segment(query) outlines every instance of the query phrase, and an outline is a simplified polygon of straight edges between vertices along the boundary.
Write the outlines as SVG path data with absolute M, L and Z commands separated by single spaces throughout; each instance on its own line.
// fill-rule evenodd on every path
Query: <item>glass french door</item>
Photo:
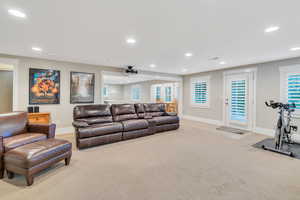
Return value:
M 225 78 L 226 89 L 225 102 L 225 122 L 226 126 L 240 128 L 249 129 L 252 122 L 250 110 L 252 109 L 250 102 L 252 101 L 251 87 L 250 86 L 252 82 L 251 73 L 243 73 L 239 74 L 227 75 Z

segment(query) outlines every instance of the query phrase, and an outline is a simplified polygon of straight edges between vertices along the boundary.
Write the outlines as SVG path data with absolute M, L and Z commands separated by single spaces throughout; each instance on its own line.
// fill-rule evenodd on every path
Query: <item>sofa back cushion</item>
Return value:
M 133 119 L 138 119 L 138 116 L 136 112 L 134 104 L 114 104 L 111 106 L 113 118 L 116 122 L 128 120 Z
M 112 116 L 110 108 L 110 106 L 105 104 L 99 104 L 97 105 L 88 105 L 78 106 L 74 107 L 73 114 L 73 116 L 74 120 L 79 121 L 87 122 L 89 124 L 105 123 L 109 123 L 112 122 Z
M 144 107 L 146 115 L 151 115 L 149 116 L 155 117 L 164 115 L 165 111 L 166 111 L 165 106 L 165 104 L 163 103 L 146 103 L 148 104 L 144 104 Z
M 10 113 L 0 114 L 0 136 L 4 137 L 4 138 L 13 136 L 25 133 L 26 131 L 27 133 L 27 120 L 28 120 L 27 116 L 27 112 L 12 112 L 14 113 Z
M 144 104 L 140 103 L 136 103 L 138 104 L 135 104 L 136 114 L 137 112 L 138 117 L 143 119 L 145 117 L 145 113 Z

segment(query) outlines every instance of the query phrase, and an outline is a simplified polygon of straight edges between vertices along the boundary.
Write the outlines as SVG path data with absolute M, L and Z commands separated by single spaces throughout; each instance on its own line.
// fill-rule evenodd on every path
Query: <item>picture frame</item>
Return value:
M 29 71 L 29 105 L 55 104 L 60 104 L 60 70 L 44 69 L 30 68 Z
M 70 103 L 73 104 L 81 104 L 94 103 L 94 99 L 95 79 L 95 73 L 77 72 L 71 71 L 70 74 Z

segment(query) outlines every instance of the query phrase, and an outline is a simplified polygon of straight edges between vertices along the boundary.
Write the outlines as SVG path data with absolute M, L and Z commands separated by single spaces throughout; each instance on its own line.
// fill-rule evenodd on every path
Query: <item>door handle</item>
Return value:
M 225 104 L 228 105 L 229 103 L 229 101 L 227 97 L 225 100 Z

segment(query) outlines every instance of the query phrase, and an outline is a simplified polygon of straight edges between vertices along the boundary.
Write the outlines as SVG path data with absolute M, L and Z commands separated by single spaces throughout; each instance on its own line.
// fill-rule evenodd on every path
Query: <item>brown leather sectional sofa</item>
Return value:
M 153 134 L 159 132 L 178 129 L 179 127 L 179 118 L 176 113 L 168 113 L 165 109 L 165 104 L 159 103 L 150 103 L 148 104 L 127 104 L 99 105 L 92 105 L 76 106 L 74 109 L 73 116 L 74 120 L 73 125 L 75 127 L 76 137 L 76 144 L 79 149 L 93 146 L 115 142 L 123 140 L 130 139 Z

